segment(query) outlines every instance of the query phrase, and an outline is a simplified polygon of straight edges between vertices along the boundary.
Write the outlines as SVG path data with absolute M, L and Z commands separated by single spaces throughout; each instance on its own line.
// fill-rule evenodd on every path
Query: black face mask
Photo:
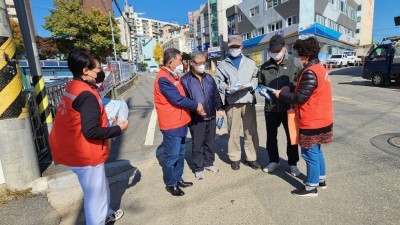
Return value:
M 102 83 L 103 82 L 105 78 L 105 74 L 104 71 L 101 71 L 97 73 L 97 77 L 95 78 L 95 82 L 98 83 Z

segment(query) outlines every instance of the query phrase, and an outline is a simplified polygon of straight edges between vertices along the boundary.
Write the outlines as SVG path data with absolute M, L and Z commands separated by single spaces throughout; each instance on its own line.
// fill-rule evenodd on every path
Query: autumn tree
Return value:
M 112 52 L 113 45 L 112 44 L 112 36 L 109 21 L 109 16 L 96 9 L 93 9 L 89 11 L 84 11 L 80 0 L 54 0 L 55 9 L 50 10 L 51 15 L 46 17 L 45 18 L 45 23 L 44 28 L 52 32 L 52 36 L 57 40 L 60 51 L 65 52 L 69 52 L 72 47 L 77 46 L 81 46 L 86 47 L 97 53 L 100 57 L 104 58 L 107 54 L 107 52 Z M 119 43 L 119 29 L 113 18 L 114 37 L 115 36 L 117 54 L 123 51 L 126 51 L 126 47 Z
M 162 65 L 163 64 L 162 60 L 163 62 L 163 49 L 160 43 L 158 42 L 157 42 L 153 50 L 153 57 L 159 65 Z
M 10 19 L 10 24 L 12 32 L 13 38 L 15 44 L 16 50 L 17 55 L 24 53 L 24 45 L 23 41 L 22 36 L 18 22 L 12 19 Z
M 49 37 L 44 37 L 36 36 L 35 39 L 37 44 L 38 50 L 39 48 L 41 53 L 40 55 L 45 59 L 49 58 L 50 56 L 54 56 L 59 53 L 59 50 L 56 42 L 53 38 Z

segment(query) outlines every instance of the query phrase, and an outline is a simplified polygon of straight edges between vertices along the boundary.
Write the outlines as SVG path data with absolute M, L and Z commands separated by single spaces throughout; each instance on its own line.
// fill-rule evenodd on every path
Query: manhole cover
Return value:
M 372 145 L 373 145 L 382 151 L 392 155 L 399 156 L 400 156 L 400 133 L 386 133 L 388 134 L 383 134 L 373 137 L 370 141 Z
M 400 137 L 394 137 L 389 139 L 388 140 L 389 144 L 390 144 L 396 147 L 400 147 Z

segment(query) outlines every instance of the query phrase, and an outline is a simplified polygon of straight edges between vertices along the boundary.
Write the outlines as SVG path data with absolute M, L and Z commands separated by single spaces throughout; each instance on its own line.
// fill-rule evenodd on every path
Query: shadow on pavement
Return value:
M 331 71 L 328 70 L 328 74 L 331 75 L 351 75 L 357 77 L 361 77 L 362 73 L 363 66 L 358 66 L 356 67 L 350 67 L 338 69 Z

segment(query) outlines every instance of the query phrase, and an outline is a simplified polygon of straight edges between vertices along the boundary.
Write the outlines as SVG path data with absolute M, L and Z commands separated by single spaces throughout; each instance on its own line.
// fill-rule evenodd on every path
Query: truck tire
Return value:
M 341 68 L 342 67 L 342 63 L 341 61 L 338 67 Z
M 372 83 L 374 86 L 378 86 L 379 87 L 384 86 L 385 82 L 383 74 L 382 74 L 378 72 L 374 72 L 376 73 L 372 74 L 371 79 Z

